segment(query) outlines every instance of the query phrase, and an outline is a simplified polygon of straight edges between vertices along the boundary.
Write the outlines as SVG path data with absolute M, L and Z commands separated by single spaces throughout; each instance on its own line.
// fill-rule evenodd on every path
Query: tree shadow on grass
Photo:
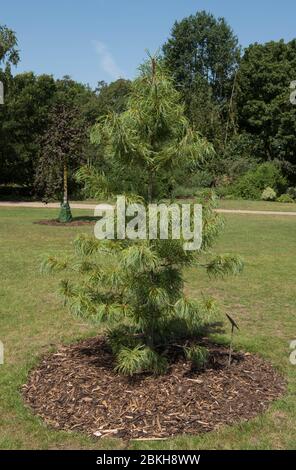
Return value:
M 71 221 L 69 222 L 61 222 L 60 223 L 58 219 L 47 219 L 36 221 L 35 220 L 34 224 L 52 226 L 61 226 L 66 227 L 88 225 L 94 225 L 99 219 L 98 217 L 90 216 L 76 216 L 78 217 L 73 217 Z

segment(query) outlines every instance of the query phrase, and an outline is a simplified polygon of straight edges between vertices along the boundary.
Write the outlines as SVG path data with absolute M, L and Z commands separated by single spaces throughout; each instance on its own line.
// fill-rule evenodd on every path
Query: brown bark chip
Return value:
M 160 376 L 144 374 L 129 378 L 120 375 L 114 372 L 112 355 L 103 338 L 92 338 L 77 344 L 60 348 L 57 353 L 46 356 L 38 367 L 31 372 L 27 384 L 22 388 L 26 403 L 51 426 L 58 429 L 80 431 L 99 437 L 121 437 L 126 439 L 141 438 L 164 438 L 182 434 L 194 434 L 210 431 L 222 425 L 248 420 L 265 411 L 271 402 L 281 396 L 285 390 L 285 381 L 269 364 L 255 355 L 239 353 L 234 354 L 232 366 L 227 367 L 227 350 L 222 346 L 210 345 L 210 359 L 207 368 L 200 372 L 191 370 L 189 365 L 180 357 L 170 367 L 166 375 Z

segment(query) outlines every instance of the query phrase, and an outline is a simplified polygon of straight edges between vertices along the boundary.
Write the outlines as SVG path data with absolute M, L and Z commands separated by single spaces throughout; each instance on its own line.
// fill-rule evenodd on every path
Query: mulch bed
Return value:
M 24 401 L 49 425 L 57 429 L 81 431 L 93 436 L 102 437 L 118 437 L 126 439 L 165 438 L 182 434 L 195 434 L 210 431 L 223 425 L 248 420 L 265 411 L 271 402 L 281 396 L 285 391 L 286 385 L 284 379 L 266 362 L 257 356 L 246 353 L 234 353 L 232 365 L 227 368 L 227 350 L 223 347 L 211 344 L 209 364 L 205 370 L 199 372 L 190 369 L 190 365 L 177 356 L 166 375 L 154 377 L 148 374 L 139 375 L 133 378 L 126 378 L 114 372 L 111 352 L 102 337 L 89 339 L 74 345 L 62 347 L 54 354 L 47 355 L 38 367 L 31 372 L 27 383 L 23 388 Z
M 47 219 L 36 221 L 35 220 L 34 224 L 52 226 L 62 226 L 64 227 L 69 226 L 67 227 L 90 225 L 94 225 L 98 219 L 94 217 L 94 218 L 89 217 L 91 218 L 80 219 L 76 218 L 78 219 L 73 218 L 72 222 L 63 223 L 56 219 Z

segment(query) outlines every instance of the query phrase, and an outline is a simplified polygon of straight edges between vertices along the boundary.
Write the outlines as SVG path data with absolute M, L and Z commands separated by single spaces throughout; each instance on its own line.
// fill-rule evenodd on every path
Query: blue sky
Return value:
M 290 40 L 296 36 L 295 26 L 296 8 L 295 0 L 272 1 L 268 0 L 250 0 L 246 1 L 232 0 L 58 0 L 0 0 L 0 24 L 5 24 L 16 31 L 18 37 L 21 61 L 17 68 L 17 72 L 32 70 L 38 74 L 47 73 L 60 77 L 67 74 L 76 80 L 95 86 L 99 80 L 111 81 L 119 77 L 132 78 L 136 75 L 138 66 L 145 57 L 145 49 L 149 49 L 153 54 L 168 38 L 173 22 L 204 8 L 217 16 L 224 16 L 234 30 L 243 46 L 256 41 L 261 42 L 281 39 Z

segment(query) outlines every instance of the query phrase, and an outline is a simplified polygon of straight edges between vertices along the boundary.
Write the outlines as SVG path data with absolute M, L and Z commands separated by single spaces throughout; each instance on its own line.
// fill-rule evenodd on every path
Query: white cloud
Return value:
M 123 71 L 120 68 L 116 63 L 112 55 L 109 51 L 108 48 L 103 42 L 99 41 L 93 41 L 94 46 L 97 53 L 100 59 L 100 65 L 104 72 L 108 74 L 110 78 L 114 80 L 123 77 L 124 75 Z

